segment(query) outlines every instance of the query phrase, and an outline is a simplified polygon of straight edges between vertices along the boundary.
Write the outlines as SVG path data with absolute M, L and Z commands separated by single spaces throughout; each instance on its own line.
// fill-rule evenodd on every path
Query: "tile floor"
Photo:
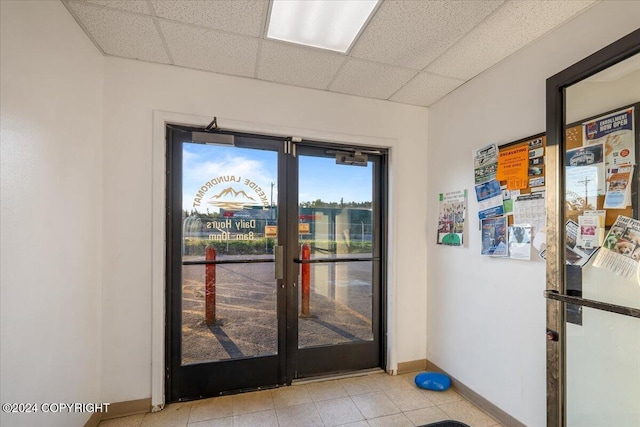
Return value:
M 436 392 L 419 389 L 412 383 L 416 373 L 393 376 L 382 373 L 375 373 L 361 376 L 300 384 L 280 388 L 168 405 L 160 412 L 137 415 L 102 421 L 98 427 L 234 427 L 272 426 L 276 427 L 339 426 L 366 427 L 414 426 L 451 419 L 463 422 L 473 427 L 494 427 L 500 424 L 454 391 Z

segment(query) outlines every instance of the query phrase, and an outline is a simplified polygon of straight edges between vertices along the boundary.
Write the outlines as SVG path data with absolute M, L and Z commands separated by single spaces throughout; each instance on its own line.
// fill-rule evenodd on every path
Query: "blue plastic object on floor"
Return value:
M 438 391 L 443 391 L 447 390 L 451 386 L 451 382 L 450 378 L 446 375 L 441 373 L 433 372 L 425 372 L 418 374 L 415 378 L 415 382 L 418 387 L 429 390 Z

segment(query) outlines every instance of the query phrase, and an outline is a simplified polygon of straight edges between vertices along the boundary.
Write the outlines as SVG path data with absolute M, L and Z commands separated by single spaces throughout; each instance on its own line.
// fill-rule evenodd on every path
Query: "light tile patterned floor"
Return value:
M 457 420 L 474 427 L 498 427 L 500 424 L 454 391 L 436 392 L 419 389 L 413 382 L 416 373 L 394 376 L 381 373 L 375 373 L 362 376 L 299 384 L 293 386 L 169 405 L 159 412 L 132 416 L 102 421 L 98 427 L 261 427 L 269 426 L 280 427 L 332 426 L 373 427 L 417 426 L 444 420 Z

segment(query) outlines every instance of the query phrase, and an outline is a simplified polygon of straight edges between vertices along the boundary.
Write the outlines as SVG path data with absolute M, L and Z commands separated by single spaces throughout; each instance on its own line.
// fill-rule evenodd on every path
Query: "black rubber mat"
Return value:
M 441 421 L 433 423 L 423 425 L 417 427 L 471 427 L 466 424 L 461 422 L 451 420 L 447 420 L 445 421 Z

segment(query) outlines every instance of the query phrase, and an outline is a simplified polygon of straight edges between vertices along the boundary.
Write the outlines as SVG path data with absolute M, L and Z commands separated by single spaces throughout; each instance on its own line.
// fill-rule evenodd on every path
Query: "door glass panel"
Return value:
M 640 308 L 640 223 L 638 219 L 637 158 L 640 153 L 637 123 L 638 104 L 630 105 L 640 99 L 640 57 L 628 60 L 566 89 L 565 177 L 564 182 L 566 229 L 565 270 L 567 295 L 630 308 Z M 568 427 L 610 426 L 640 426 L 640 319 L 568 303 L 566 333 L 566 418 Z
M 182 364 L 270 355 L 276 354 L 278 346 L 277 299 L 274 260 L 274 247 L 277 243 L 277 152 L 225 146 L 183 143 L 183 183 L 182 194 L 183 206 L 182 283 Z M 216 264 L 196 264 L 203 261 L 216 261 Z
M 372 323 L 372 262 L 364 262 L 326 263 L 309 265 L 310 277 L 309 309 L 307 314 L 303 313 L 302 292 L 299 293 L 300 318 L 299 323 L 299 348 L 338 344 L 352 342 L 373 340 Z
M 603 426 L 636 427 L 640 425 L 640 406 L 638 398 L 640 394 L 640 319 L 583 307 L 583 326 L 567 324 L 567 425 L 571 427 L 599 427 Z
M 336 164 L 336 158 L 307 156 L 301 155 L 299 159 L 299 222 L 298 231 L 301 263 L 300 272 L 298 339 L 298 347 L 302 348 L 373 340 L 374 263 L 370 260 L 373 255 L 373 164 L 369 161 L 366 166 L 351 166 Z M 318 263 L 304 264 L 304 260 L 323 261 Z M 364 259 L 360 261 L 345 261 L 353 258 Z

